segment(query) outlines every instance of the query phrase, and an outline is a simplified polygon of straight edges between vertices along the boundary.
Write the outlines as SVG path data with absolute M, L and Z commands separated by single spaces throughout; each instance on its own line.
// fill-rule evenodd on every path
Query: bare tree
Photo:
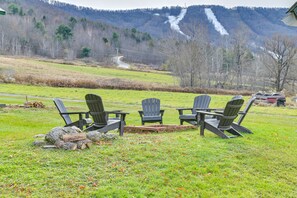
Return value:
M 197 27 L 195 32 L 189 40 L 180 41 L 172 42 L 168 49 L 171 55 L 169 59 L 169 63 L 170 67 L 175 75 L 180 79 L 180 85 L 183 87 L 199 87 L 204 86 L 204 82 L 209 76 L 210 71 L 208 71 L 207 67 L 209 62 L 208 58 L 208 54 L 210 54 L 211 47 L 210 47 L 205 29 L 202 27 Z
M 279 35 L 275 35 L 270 39 L 266 40 L 265 45 L 264 52 L 262 57 L 262 61 L 269 73 L 273 80 L 274 87 L 276 91 L 282 91 L 287 81 L 288 73 L 290 69 L 294 64 L 294 58 L 297 54 L 297 50 L 295 41 L 291 38 Z
M 232 46 L 233 64 L 233 69 L 235 73 L 236 79 L 236 85 L 237 89 L 241 88 L 243 84 L 243 77 L 244 71 L 250 64 L 253 59 L 253 57 L 248 48 L 247 43 L 248 35 L 240 29 L 238 29 L 236 33 L 231 42 Z

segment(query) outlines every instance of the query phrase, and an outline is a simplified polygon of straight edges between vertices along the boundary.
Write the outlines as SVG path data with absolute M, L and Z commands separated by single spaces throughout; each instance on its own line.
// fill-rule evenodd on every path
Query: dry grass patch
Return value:
M 0 82 L 33 85 L 43 85 L 55 87 L 66 87 L 89 88 L 125 89 L 126 90 L 142 90 L 165 91 L 175 92 L 194 93 L 222 94 L 235 95 L 251 95 L 253 92 L 242 90 L 239 91 L 235 90 L 213 89 L 203 88 L 182 88 L 174 84 L 174 78 L 167 73 L 158 71 L 154 72 L 144 71 L 131 71 L 116 69 L 110 69 L 85 65 L 76 65 L 79 63 L 73 63 L 73 65 L 65 64 L 60 63 L 23 58 L 0 57 Z

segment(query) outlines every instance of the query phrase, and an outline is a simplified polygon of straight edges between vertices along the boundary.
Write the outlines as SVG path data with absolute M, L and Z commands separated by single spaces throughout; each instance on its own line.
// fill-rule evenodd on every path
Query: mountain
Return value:
M 148 33 L 139 31 L 134 28 L 123 28 L 97 20 L 90 20 L 84 17 L 79 17 L 66 11 L 57 5 L 38 0 L 0 0 L 0 7 L 7 10 L 7 15 L 0 17 L 0 54 L 12 55 L 41 56 L 51 58 L 60 58 L 68 60 L 81 59 L 81 58 L 88 59 L 89 58 L 96 61 L 103 62 L 108 65 L 111 64 L 112 57 L 116 56 L 118 52 L 123 53 L 128 57 L 129 56 L 132 62 L 149 63 L 157 64 L 163 62 L 164 58 L 157 54 L 157 50 L 153 51 L 155 44 L 153 38 Z M 150 54 L 150 56 L 145 56 L 145 54 Z
M 229 9 L 219 6 L 191 6 L 187 8 L 177 7 L 165 7 L 161 9 L 141 9 L 118 11 L 97 10 L 90 8 L 80 7 L 52 0 L 0 0 L 0 7 L 6 9 L 8 14 L 0 17 L 0 53 L 11 55 L 42 56 L 53 58 L 73 59 L 90 57 L 97 61 L 103 61 L 109 65 L 111 58 L 119 54 L 123 55 L 128 61 L 153 65 L 160 65 L 166 61 L 168 49 L 175 48 L 166 46 L 166 42 L 176 40 L 183 41 L 193 38 L 203 31 L 207 36 L 207 41 L 215 46 L 224 45 L 235 37 L 238 32 L 244 32 L 247 36 L 250 48 L 262 46 L 264 40 L 275 34 L 296 36 L 297 28 L 286 26 L 281 20 L 285 15 L 287 8 L 254 8 L 240 7 Z
M 191 6 L 187 8 L 175 7 L 165 7 L 161 9 L 140 9 L 120 11 L 113 11 L 97 10 L 90 8 L 85 8 L 55 1 L 51 1 L 52 5 L 66 12 L 79 17 L 84 17 L 90 20 L 99 21 L 110 24 L 117 27 L 126 28 L 135 28 L 142 32 L 146 32 L 157 38 L 166 38 L 173 35 L 179 36 L 187 38 L 187 34 L 190 38 L 198 28 L 196 27 L 202 27 L 206 28 L 212 41 L 220 39 L 225 35 L 232 37 L 239 30 L 248 33 L 253 41 L 260 42 L 265 38 L 269 37 L 275 34 L 279 34 L 291 36 L 296 36 L 297 28 L 286 26 L 281 20 L 286 14 L 287 8 L 260 8 L 238 7 L 230 9 L 220 6 Z M 183 13 L 184 14 L 177 24 L 169 23 Z M 225 29 L 228 34 L 224 34 L 220 31 L 220 27 Z

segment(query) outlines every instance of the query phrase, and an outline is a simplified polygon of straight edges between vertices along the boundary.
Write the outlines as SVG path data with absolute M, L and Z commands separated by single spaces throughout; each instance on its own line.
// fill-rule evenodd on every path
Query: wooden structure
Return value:
M 205 111 L 208 109 L 210 101 L 211 101 L 211 97 L 207 95 L 200 95 L 194 98 L 194 100 L 193 107 L 189 108 L 179 108 L 177 109 L 179 113 L 180 125 L 184 125 L 183 124 L 184 121 L 189 123 L 193 125 L 198 125 L 198 115 L 197 110 L 204 111 Z M 191 114 L 184 114 L 182 113 L 186 110 L 192 111 L 191 112 Z
M 89 117 L 89 112 L 68 112 L 64 104 L 61 99 L 57 98 L 54 98 L 53 101 L 65 123 L 66 124 L 65 127 L 70 126 L 75 126 L 81 129 L 82 130 L 84 126 L 88 126 L 92 121 Z M 78 115 L 79 117 L 79 119 L 78 120 L 73 122 L 71 119 L 70 115 Z
M 145 122 L 151 123 L 156 122 L 160 122 L 158 123 L 163 124 L 163 120 L 162 120 L 164 112 L 164 110 L 161 110 L 160 107 L 160 100 L 156 98 L 149 98 L 142 100 L 142 110 L 138 111 L 141 118 L 141 122 L 143 126 Z
M 236 99 L 228 102 L 223 112 L 221 113 L 216 113 L 204 111 L 197 111 L 200 115 L 200 135 L 204 137 L 204 129 L 206 129 L 214 133 L 222 138 L 228 138 L 232 137 L 243 136 L 239 132 L 232 127 L 232 124 L 234 120 L 238 115 L 238 113 L 243 104 L 244 100 L 242 99 Z M 215 117 L 216 118 L 209 119 L 205 119 L 206 115 L 210 115 Z M 234 136 L 229 136 L 224 132 L 226 131 L 233 135 Z
M 119 133 L 122 137 L 124 132 L 125 118 L 127 113 L 119 111 L 120 110 L 114 111 L 105 111 L 104 109 L 103 102 L 100 96 L 93 94 L 87 94 L 85 97 L 87 105 L 90 111 L 89 112 L 93 119 L 93 124 L 85 130 L 90 131 L 97 130 L 95 131 L 106 133 L 111 130 L 118 129 L 119 129 Z M 109 114 L 115 114 L 120 115 L 119 119 L 109 119 Z

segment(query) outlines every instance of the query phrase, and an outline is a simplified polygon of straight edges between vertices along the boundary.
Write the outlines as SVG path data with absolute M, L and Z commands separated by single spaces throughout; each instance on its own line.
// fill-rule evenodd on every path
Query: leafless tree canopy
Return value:
M 296 63 L 295 63 L 297 51 L 296 45 L 296 41 L 292 39 L 279 35 L 275 35 L 271 39 L 267 39 L 265 43 L 265 47 L 263 52 L 262 59 L 263 64 L 267 69 L 269 76 L 273 82 L 273 85 L 276 91 L 283 91 L 284 87 L 288 81 L 288 77 L 290 70 L 292 73 L 296 72 Z

